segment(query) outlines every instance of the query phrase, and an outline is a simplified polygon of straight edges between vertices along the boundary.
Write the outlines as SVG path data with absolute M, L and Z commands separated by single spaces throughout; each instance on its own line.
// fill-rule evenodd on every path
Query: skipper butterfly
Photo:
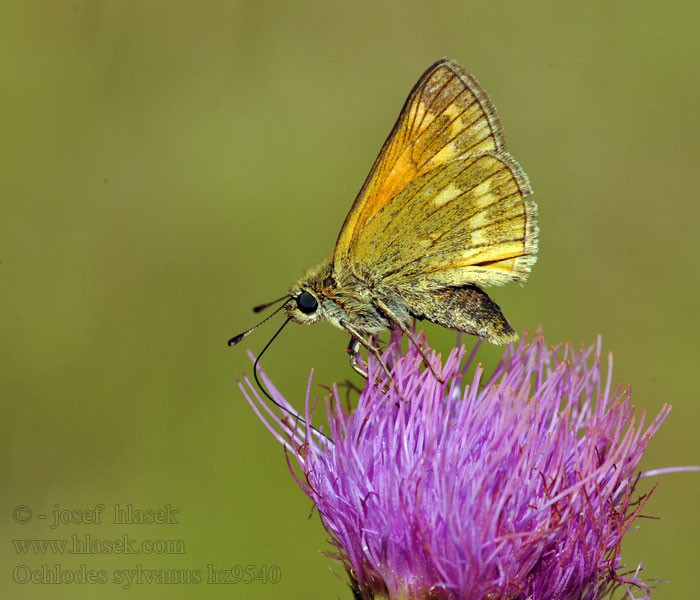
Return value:
M 491 101 L 473 77 L 455 62 L 444 58 L 428 68 L 411 91 L 341 229 L 332 255 L 294 284 L 282 300 L 289 320 L 309 325 L 325 319 L 349 333 L 351 366 L 367 377 L 358 359 L 361 344 L 377 357 L 385 370 L 374 336 L 385 329 L 399 328 L 421 349 L 409 325 L 413 318 L 426 320 L 500 344 L 517 339 L 517 334 L 482 287 L 526 280 L 535 261 L 538 247 L 537 206 L 531 199 L 528 178 L 513 157 L 506 151 L 502 130 Z M 233 346 L 261 324 L 228 341 Z

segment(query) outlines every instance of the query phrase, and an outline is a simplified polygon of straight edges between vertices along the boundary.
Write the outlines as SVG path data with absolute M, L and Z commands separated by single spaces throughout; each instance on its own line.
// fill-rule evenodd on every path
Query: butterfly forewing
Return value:
M 525 198 L 531 191 L 526 177 L 517 163 L 505 150 L 499 123 L 489 99 L 474 80 L 456 63 L 444 59 L 429 68 L 412 91 L 340 233 L 334 257 L 336 272 L 346 266 L 363 279 L 372 276 L 398 288 L 419 283 L 428 288 L 469 283 L 492 284 L 525 278 L 534 262 L 537 249 L 536 206 Z
M 446 160 L 470 151 L 475 153 L 502 148 L 500 129 L 492 105 L 477 84 L 455 62 L 443 60 L 437 62 L 425 72 L 411 92 L 402 110 L 342 228 L 336 246 L 336 260 L 349 254 L 350 247 L 364 224 L 386 203 L 418 176 Z

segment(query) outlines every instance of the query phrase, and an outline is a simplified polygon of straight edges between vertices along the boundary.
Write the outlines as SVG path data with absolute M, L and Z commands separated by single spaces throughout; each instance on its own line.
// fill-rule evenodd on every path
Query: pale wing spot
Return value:
M 460 157 L 466 158 L 473 155 L 485 153 L 493 151 L 495 147 L 494 145 L 493 138 L 489 136 L 476 144 L 470 148 L 468 152 L 463 153 Z
M 456 157 L 458 153 L 455 149 L 452 144 L 443 147 L 441 151 L 434 155 L 430 161 L 430 164 L 443 164 L 451 160 Z
M 484 195 L 488 193 L 490 189 L 492 184 L 491 179 L 487 179 L 473 189 L 472 193 L 475 197 L 479 197 Z
M 413 121 L 416 124 L 420 123 L 425 116 L 425 106 L 422 102 L 416 105 L 414 110 Z
M 480 212 L 469 218 L 469 230 L 476 230 L 486 226 L 493 221 L 493 217 L 486 212 Z M 472 243 L 474 243 L 475 238 L 474 236 L 476 232 L 472 232 Z
M 427 111 L 426 106 L 422 101 L 417 107 L 415 123 L 418 125 L 418 131 L 424 131 L 430 124 L 434 120 L 435 116 L 432 112 Z M 415 140 L 419 142 L 419 139 Z
M 493 236 L 492 232 L 487 229 L 478 229 L 471 232 L 470 245 L 476 246 L 480 246 L 485 245 L 492 241 Z M 474 251 L 468 248 L 462 256 L 472 256 Z
M 433 200 L 433 204 L 439 207 L 443 206 L 454 199 L 461 194 L 461 190 L 458 186 L 451 182 L 449 186 L 448 186 L 435 196 Z
M 493 204 L 499 200 L 499 198 L 493 194 L 487 193 L 475 198 L 474 199 L 474 205 L 479 208 L 485 208 Z

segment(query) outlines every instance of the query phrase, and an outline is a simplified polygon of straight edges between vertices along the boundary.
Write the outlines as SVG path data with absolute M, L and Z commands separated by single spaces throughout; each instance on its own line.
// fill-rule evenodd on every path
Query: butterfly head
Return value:
M 328 298 L 332 296 L 336 283 L 330 267 L 330 259 L 311 270 L 295 285 L 289 291 L 290 298 L 285 307 L 288 317 L 297 323 L 312 324 L 327 317 Z
M 288 317 L 292 320 L 298 323 L 311 324 L 316 322 L 323 318 L 322 300 L 310 289 L 298 288 L 291 291 L 292 295 L 292 299 L 287 303 L 285 308 Z

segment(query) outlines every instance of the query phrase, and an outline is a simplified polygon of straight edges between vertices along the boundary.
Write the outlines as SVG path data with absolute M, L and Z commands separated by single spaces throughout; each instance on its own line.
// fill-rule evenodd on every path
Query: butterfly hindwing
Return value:
M 516 165 L 501 156 L 486 154 L 451 161 L 418 178 L 388 203 L 365 227 L 358 239 L 361 250 L 353 267 L 363 277 L 371 275 L 392 287 L 419 286 L 435 289 L 446 285 L 483 284 L 500 284 L 526 278 L 535 259 L 536 243 L 535 204 L 524 199 L 529 190 L 526 179 L 520 176 Z
M 484 292 L 476 286 L 470 284 L 459 287 L 447 287 L 442 289 L 415 293 L 406 298 L 411 316 L 421 319 L 427 319 L 442 326 L 475 335 L 497 345 L 517 340 L 517 335 L 504 316 L 499 306 Z

